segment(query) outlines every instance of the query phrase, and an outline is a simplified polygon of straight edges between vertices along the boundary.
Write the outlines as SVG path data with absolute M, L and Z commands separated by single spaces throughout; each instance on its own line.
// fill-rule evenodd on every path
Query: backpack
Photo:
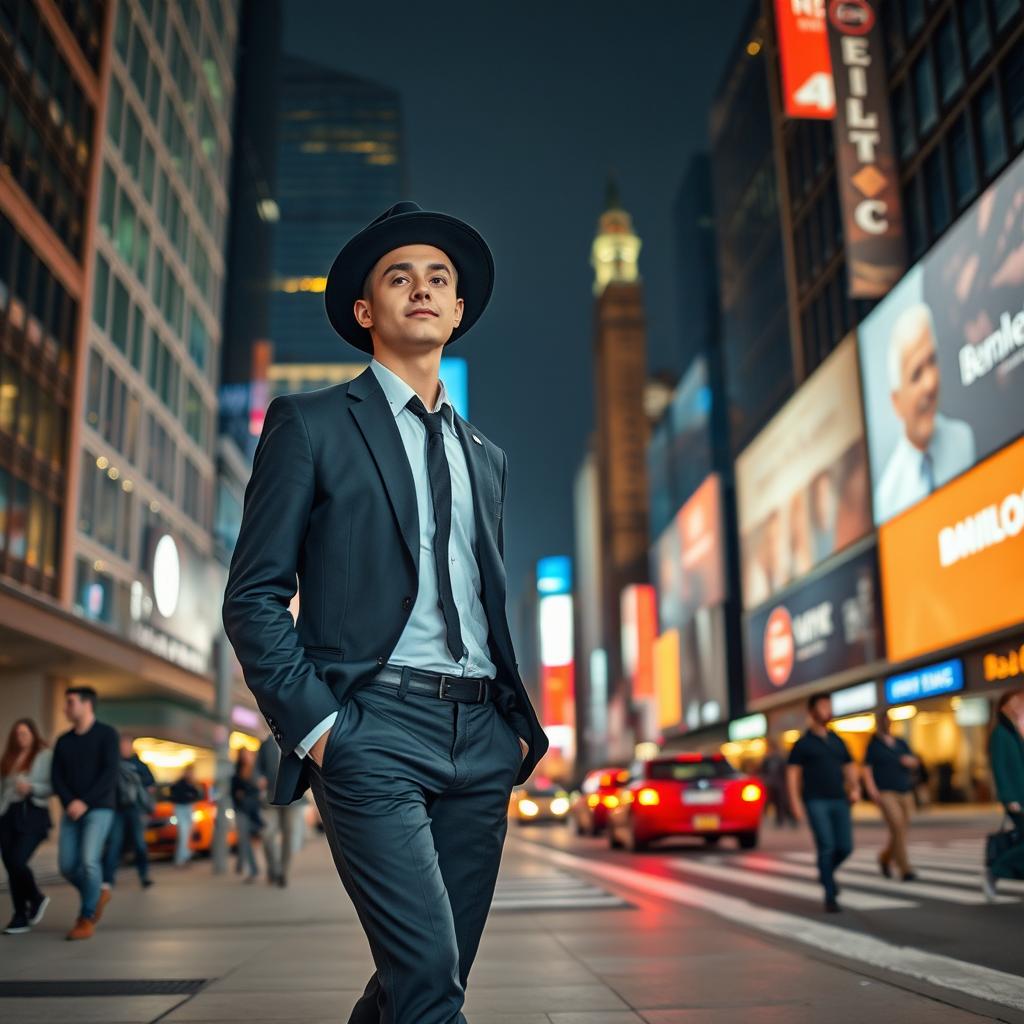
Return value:
M 125 810 L 135 808 L 139 804 L 141 796 L 144 792 L 139 776 L 134 767 L 129 762 L 122 760 L 118 766 L 118 771 L 116 789 L 116 803 L 118 808 Z

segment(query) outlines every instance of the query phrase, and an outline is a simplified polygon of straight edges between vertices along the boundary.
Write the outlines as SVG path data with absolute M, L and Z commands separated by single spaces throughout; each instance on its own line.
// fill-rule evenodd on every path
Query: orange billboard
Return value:
M 880 527 L 879 546 L 889 659 L 900 661 L 1024 622 L 1024 465 L 1024 440 L 1020 440 L 972 469 L 917 506 Z
M 775 7 L 777 37 L 781 68 L 783 102 L 786 115 L 792 118 L 829 120 L 835 116 L 835 94 L 826 24 L 825 0 L 776 0 Z

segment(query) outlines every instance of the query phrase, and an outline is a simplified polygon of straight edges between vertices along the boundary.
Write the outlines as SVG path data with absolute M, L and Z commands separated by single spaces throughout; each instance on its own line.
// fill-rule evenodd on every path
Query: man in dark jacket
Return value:
M 986 869 L 983 879 L 983 890 L 990 900 L 996 899 L 996 880 L 1000 878 L 1024 879 L 1024 833 L 1024 705 L 1024 689 L 1006 693 L 997 704 L 997 719 L 989 740 L 989 759 L 998 797 L 1012 823 L 1019 841 L 1009 848 Z
M 103 859 L 103 890 L 110 890 L 115 884 L 126 840 L 130 843 L 134 854 L 134 863 L 142 888 L 148 888 L 153 884 L 149 872 L 148 852 L 145 840 L 145 820 L 152 806 L 155 779 L 147 765 L 136 755 L 131 737 L 122 736 L 120 743 L 119 781 L 116 808 Z M 133 781 L 133 785 L 120 785 L 122 775 Z
M 96 720 L 95 709 L 97 694 L 91 687 L 82 686 L 66 689 L 64 711 L 73 728 L 58 739 L 54 749 L 52 772 L 53 789 L 65 809 L 59 835 L 58 858 L 60 871 L 79 892 L 81 899 L 78 918 L 67 935 L 69 940 L 90 939 L 104 907 L 110 896 L 110 889 L 101 891 L 103 850 L 114 817 L 118 765 L 120 761 L 118 733 L 112 727 Z
M 282 755 L 274 803 L 290 802 L 311 784 L 343 884 L 355 904 L 377 967 L 350 1018 L 351 1022 L 462 1024 L 466 981 L 486 921 L 507 826 L 507 805 L 512 786 L 524 782 L 549 745 L 518 672 L 507 621 L 503 541 L 507 469 L 505 453 L 456 412 L 438 375 L 443 347 L 464 335 L 485 310 L 493 285 L 493 258 L 480 233 L 458 219 L 400 202 L 348 242 L 332 266 L 324 293 L 328 316 L 337 333 L 372 359 L 370 367 L 352 382 L 300 395 L 279 395 L 268 405 L 224 596 L 223 624 Z M 296 622 L 288 609 L 297 578 L 301 599 Z

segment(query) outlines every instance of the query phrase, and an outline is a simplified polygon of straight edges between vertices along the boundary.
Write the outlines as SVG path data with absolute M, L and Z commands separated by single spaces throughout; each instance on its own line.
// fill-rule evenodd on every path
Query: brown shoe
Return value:
M 98 923 L 106 906 L 112 898 L 112 889 L 108 888 L 102 888 L 100 894 L 96 908 L 92 919 L 94 923 Z
M 95 929 L 95 923 L 93 919 L 84 916 L 80 916 L 66 936 L 66 940 L 75 940 L 88 939 L 93 937 Z

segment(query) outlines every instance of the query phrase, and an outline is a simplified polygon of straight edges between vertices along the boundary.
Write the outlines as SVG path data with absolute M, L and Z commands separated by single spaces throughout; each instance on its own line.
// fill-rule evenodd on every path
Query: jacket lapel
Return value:
M 496 522 L 500 497 L 500 484 L 491 459 L 484 445 L 472 440 L 472 429 L 457 413 L 454 422 L 466 459 L 473 495 L 474 514 L 478 541 L 480 566 L 486 582 L 500 581 L 504 575 L 500 570 L 500 559 L 495 538 Z M 504 595 L 503 588 L 499 587 L 502 599 Z M 485 586 L 485 593 L 492 589 Z
M 348 396 L 357 400 L 349 408 L 373 457 L 385 487 L 414 571 L 418 569 L 419 525 L 414 482 L 402 439 L 389 404 L 372 370 L 368 368 L 352 381 L 348 389 Z

